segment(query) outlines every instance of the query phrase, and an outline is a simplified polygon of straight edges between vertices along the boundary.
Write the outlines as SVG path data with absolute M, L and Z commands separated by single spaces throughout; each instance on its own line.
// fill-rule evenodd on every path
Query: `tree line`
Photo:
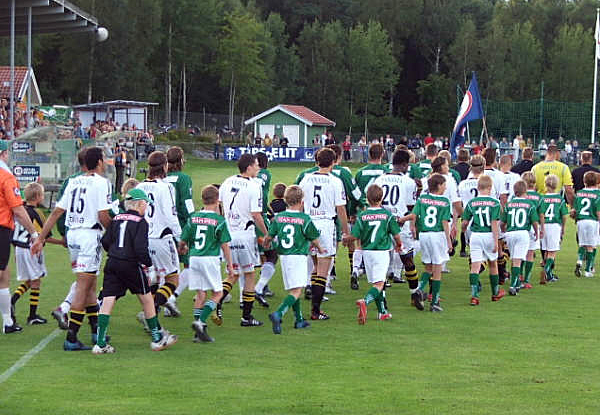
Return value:
M 59 34 L 35 36 L 34 67 L 45 103 L 80 103 L 114 99 L 157 100 L 166 111 L 220 113 L 248 117 L 279 103 L 303 104 L 336 121 L 340 129 L 425 132 L 448 135 L 456 115 L 458 95 L 467 88 L 472 70 L 477 72 L 483 98 L 500 101 L 522 101 L 538 98 L 543 80 L 546 100 L 588 102 L 592 99 L 595 16 L 599 0 L 130 0 L 73 0 L 76 5 L 96 16 L 111 34 L 106 42 L 95 43 L 91 34 Z M 17 64 L 25 63 L 25 39 L 18 38 Z M 0 39 L 4 64 L 8 63 L 8 38 Z

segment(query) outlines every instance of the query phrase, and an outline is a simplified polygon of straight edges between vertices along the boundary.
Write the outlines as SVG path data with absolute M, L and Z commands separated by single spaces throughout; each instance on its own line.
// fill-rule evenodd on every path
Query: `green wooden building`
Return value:
M 289 147 L 297 147 L 312 146 L 312 141 L 315 136 L 323 134 L 327 129 L 336 126 L 334 122 L 304 106 L 296 105 L 286 105 L 280 104 L 252 118 L 245 121 L 245 125 L 253 125 L 255 135 L 258 134 L 263 138 L 268 134 L 271 139 L 275 134 L 279 137 L 286 137 L 289 141 Z

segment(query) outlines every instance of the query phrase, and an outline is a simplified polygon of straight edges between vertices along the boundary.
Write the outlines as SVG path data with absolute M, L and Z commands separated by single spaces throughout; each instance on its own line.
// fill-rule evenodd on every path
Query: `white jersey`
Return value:
M 449 199 L 451 203 L 460 202 L 461 200 L 458 193 L 458 186 L 452 174 L 449 173 L 441 175 L 446 179 L 446 189 L 443 195 L 444 196 Z M 422 180 L 423 189 L 423 193 L 428 193 L 428 180 Z
M 521 178 L 518 174 L 509 171 L 504 173 L 505 183 L 505 187 L 506 191 L 508 194 L 508 200 L 510 200 L 514 195 L 514 185 L 517 181 L 521 180 Z
M 105 178 L 95 173 L 82 175 L 70 179 L 61 198 L 55 205 L 65 211 L 65 226 L 69 229 L 83 229 L 100 228 L 101 225 L 98 216 L 98 212 L 111 209 L 112 197 L 111 183 Z
M 245 232 L 254 234 L 255 229 L 254 220 L 251 213 L 262 212 L 262 192 L 260 180 L 237 175 L 230 177 L 223 182 L 219 189 L 219 199 L 223 206 L 224 214 L 230 233 Z
M 478 183 L 478 179 L 469 174 L 469 176 L 459 184 L 458 189 L 458 193 L 462 203 L 465 208 L 470 200 L 478 196 L 478 188 L 477 190 Z M 492 189 L 492 193 L 495 191 Z
M 145 218 L 149 225 L 148 238 L 156 239 L 161 238 L 170 233 L 178 239 L 181 235 L 181 229 L 177 215 L 175 190 L 173 186 L 162 179 L 155 179 L 153 180 L 146 180 L 138 184 L 136 188 L 143 190 L 154 203 L 148 205 L 145 214 Z
M 506 186 L 504 174 L 500 171 L 496 169 L 492 168 L 487 168 L 484 170 L 484 174 L 492 178 L 494 190 L 497 196 L 494 196 L 494 192 L 492 192 L 492 196 L 499 199 L 501 195 L 508 193 Z
M 302 189 L 304 193 L 304 212 L 308 214 L 312 219 L 333 219 L 337 214 L 336 206 L 346 206 L 346 198 L 343 184 L 341 180 L 332 174 L 321 173 L 315 172 L 304 176 L 299 185 Z
M 373 183 L 381 187 L 383 191 L 383 196 L 382 207 L 387 210 L 396 217 L 401 217 L 409 213 L 408 206 L 414 206 L 416 203 L 417 189 L 416 182 L 406 174 L 400 173 L 387 173 L 378 177 Z

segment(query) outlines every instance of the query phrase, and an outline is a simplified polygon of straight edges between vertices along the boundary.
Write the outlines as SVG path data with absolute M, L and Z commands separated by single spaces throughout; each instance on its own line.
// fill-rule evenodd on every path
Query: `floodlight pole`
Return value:
M 14 139 L 14 111 L 15 101 L 14 97 L 15 89 L 15 0 L 11 0 L 11 14 L 10 37 L 10 139 Z
M 32 7 L 28 7 L 28 45 L 27 43 L 28 73 L 29 79 L 27 91 L 27 129 L 33 128 L 33 124 L 31 114 L 31 89 L 33 80 L 32 69 Z

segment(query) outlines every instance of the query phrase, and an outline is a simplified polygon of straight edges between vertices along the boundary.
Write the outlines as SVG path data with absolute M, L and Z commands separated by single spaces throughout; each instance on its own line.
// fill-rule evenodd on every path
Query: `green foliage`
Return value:
M 431 132 L 435 135 L 447 135 L 451 131 L 456 112 L 455 94 L 453 81 L 442 74 L 432 74 L 425 80 L 419 81 L 419 85 L 417 89 L 420 97 L 420 105 L 411 112 L 412 120 L 410 126 L 412 131 L 423 131 Z

